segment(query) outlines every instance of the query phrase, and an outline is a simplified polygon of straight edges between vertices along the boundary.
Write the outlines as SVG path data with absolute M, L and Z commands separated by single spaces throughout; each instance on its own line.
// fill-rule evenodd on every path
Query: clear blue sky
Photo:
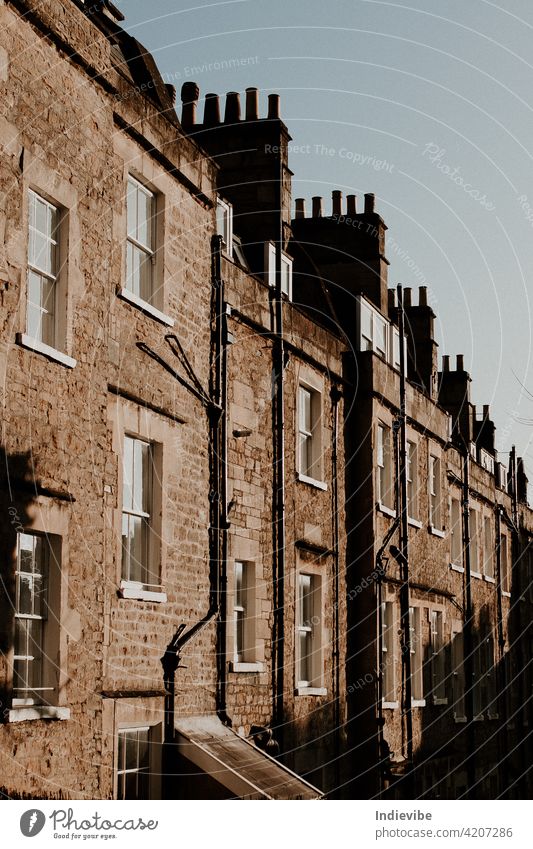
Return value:
M 520 421 L 533 419 L 532 305 L 533 291 L 533 4 L 528 0 L 468 0 L 384 2 L 377 0 L 234 0 L 226 2 L 116 1 L 126 16 L 125 27 L 153 52 L 165 79 L 179 87 L 187 78 L 197 81 L 202 95 L 259 86 L 263 113 L 268 92 L 280 93 L 282 116 L 299 148 L 289 162 L 294 173 L 293 196 L 325 195 L 327 214 L 332 190 L 376 194 L 378 208 L 389 228 L 390 285 L 428 285 L 436 313 L 440 355 L 462 353 L 472 377 L 472 401 L 490 404 L 498 429 L 498 448 L 505 452 L 515 443 L 533 479 L 533 426 Z M 223 69 L 208 68 L 218 62 Z

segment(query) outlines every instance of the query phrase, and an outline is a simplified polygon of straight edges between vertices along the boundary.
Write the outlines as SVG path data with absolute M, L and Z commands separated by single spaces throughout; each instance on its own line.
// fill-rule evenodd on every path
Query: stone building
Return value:
M 333 191 L 331 215 L 315 197 L 310 217 L 298 198 L 293 218 L 287 130 L 275 94 L 262 117 L 256 88 L 224 99 L 206 93 L 200 121 L 197 85 L 185 84 L 179 120 L 172 86 L 165 85 L 151 55 L 122 28 L 122 14 L 109 2 L 11 0 L 0 3 L 0 81 L 5 108 L 0 119 L 0 355 L 2 427 L 0 681 L 0 787 L 8 798 L 242 798 L 525 796 L 530 792 L 531 603 L 533 515 L 527 506 L 525 474 L 514 454 L 504 469 L 497 456 L 489 410 L 477 417 L 461 357 L 438 370 L 432 310 L 422 288 L 417 301 L 388 289 L 384 223 L 370 193 L 358 212 L 356 197 Z

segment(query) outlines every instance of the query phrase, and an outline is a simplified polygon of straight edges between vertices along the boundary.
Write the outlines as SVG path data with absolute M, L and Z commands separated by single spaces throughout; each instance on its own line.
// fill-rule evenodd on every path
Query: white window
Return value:
M 395 678 L 395 644 L 393 619 L 394 613 L 394 606 L 392 602 L 383 602 L 381 607 L 382 649 L 381 667 L 382 685 L 382 702 L 392 704 L 396 702 Z
M 406 451 L 406 466 L 407 488 L 408 513 L 409 517 L 416 520 L 418 516 L 418 455 L 416 443 L 408 441 Z
M 441 463 L 440 458 L 430 453 L 429 460 L 429 488 L 430 510 L 430 524 L 432 528 L 440 530 L 442 528 L 441 505 Z
M 146 441 L 128 435 L 124 436 L 122 504 L 122 577 L 124 581 L 140 584 L 148 588 L 159 586 L 159 572 L 156 562 L 157 554 L 152 525 L 154 510 L 154 481 L 159 477 L 154 474 L 154 458 L 155 446 Z
M 470 567 L 472 573 L 479 576 L 481 575 L 479 538 L 478 513 L 474 508 L 469 508 L 470 552 Z
M 500 550 L 501 587 L 502 592 L 510 593 L 510 584 L 509 563 L 508 538 L 506 534 L 502 533 L 501 535 Z
M 218 198 L 216 208 L 216 219 L 217 235 L 222 236 L 222 248 L 225 254 L 231 258 L 233 253 L 233 209 L 232 205 Z
M 298 390 L 299 452 L 298 460 L 299 466 L 298 470 L 300 475 L 308 479 L 320 481 L 322 476 L 321 463 L 321 393 L 307 386 L 300 385 Z
M 379 505 L 390 510 L 394 509 L 393 466 L 393 458 L 392 433 L 391 428 L 382 423 L 378 423 L 377 428 L 377 500 Z
M 487 515 L 484 518 L 483 532 L 484 540 L 484 576 L 490 579 L 494 579 L 494 554 L 495 548 L 494 541 L 494 537 L 491 520 Z
M 125 288 L 139 298 L 150 304 L 154 304 L 155 298 L 155 243 L 156 199 L 152 192 L 130 175 L 127 184 L 127 244 L 126 267 L 126 281 Z
M 459 622 L 452 625 L 452 643 L 451 648 L 452 670 L 452 698 L 454 717 L 456 721 L 465 721 L 465 698 L 464 655 L 462 626 Z
M 429 610 L 430 624 L 430 657 L 431 687 L 432 699 L 435 704 L 439 704 L 446 703 L 445 649 L 444 634 L 444 615 L 442 611 L 434 610 Z
M 28 270 L 27 319 L 27 335 L 33 339 L 54 348 L 58 348 L 58 302 L 59 251 L 60 213 L 58 208 L 30 189 L 29 196 Z
M 418 607 L 409 607 L 409 626 L 410 634 L 409 647 L 411 658 L 411 674 L 412 702 L 420 705 L 424 705 L 423 682 L 423 654 L 421 620 L 421 609 Z
M 57 579 L 60 573 L 51 539 L 46 536 L 22 531 L 17 537 L 17 553 L 15 581 L 14 653 L 13 658 L 13 706 L 52 704 L 57 700 L 57 644 L 58 638 L 57 611 L 49 618 L 49 600 L 56 592 Z M 50 662 L 53 657 L 55 665 Z
M 234 568 L 233 611 L 233 665 L 254 663 L 256 659 L 255 618 L 255 570 L 253 562 L 235 561 Z
M 452 497 L 450 504 L 450 552 L 451 564 L 461 569 L 463 568 L 462 526 L 461 507 L 460 502 L 458 498 Z
M 297 631 L 296 664 L 297 668 L 296 681 L 298 688 L 322 688 L 322 657 L 321 634 L 322 613 L 321 608 L 321 583 L 320 576 L 315 574 L 298 573 L 297 600 Z
M 400 347 L 400 337 L 399 330 L 391 324 L 391 364 L 396 370 L 400 370 L 400 358 L 401 354 Z
M 363 298 L 359 298 L 359 305 L 360 333 L 360 351 L 373 350 L 385 359 L 388 359 L 390 326 L 386 318 L 385 318 Z
M 284 252 L 282 252 L 281 259 L 281 290 L 283 294 L 287 296 L 289 300 L 292 300 L 292 272 L 293 260 Z M 272 241 L 265 244 L 265 258 L 266 278 L 269 286 L 274 287 L 276 282 L 276 246 Z
M 150 795 L 149 791 L 150 777 L 150 726 L 133 728 L 120 729 L 118 733 L 117 789 L 117 796 L 118 800 L 139 799 L 148 799 Z

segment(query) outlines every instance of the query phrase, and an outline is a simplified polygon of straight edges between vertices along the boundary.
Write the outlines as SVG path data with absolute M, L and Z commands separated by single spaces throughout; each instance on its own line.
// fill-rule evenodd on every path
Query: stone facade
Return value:
M 397 426 L 400 417 L 399 308 L 388 289 L 384 223 L 367 194 L 362 212 L 335 192 L 330 216 L 316 198 L 309 218 L 300 199 L 293 218 L 287 132 L 274 95 L 265 118 L 257 113 L 257 91 L 247 90 L 244 117 L 236 93 L 228 94 L 223 121 L 217 96 L 207 96 L 202 123 L 197 120 L 198 88 L 185 84 L 181 120 L 151 56 L 121 28 L 118 13 L 106 2 L 12 0 L 0 4 L 1 87 L 6 110 L 0 124 L 0 282 L 2 441 L 2 577 L 0 770 L 6 796 L 86 798 L 228 796 L 237 794 L 208 771 L 195 782 L 179 721 L 213 716 L 331 797 L 501 795 L 528 796 L 530 750 L 517 746 L 531 722 L 531 537 L 533 529 L 521 465 L 512 458 L 509 475 L 497 462 L 488 410 L 477 420 L 461 361 L 438 372 L 432 313 L 422 289 L 416 306 L 405 289 L 407 380 L 405 414 L 409 451 L 409 595 L 400 597 L 403 577 L 394 550 L 401 510 Z M 30 251 L 37 236 L 35 202 L 56 215 L 54 267 L 42 270 Z M 39 313 L 54 312 L 54 338 L 30 323 L 36 277 L 44 288 L 53 277 L 54 310 L 43 296 Z M 123 751 L 136 734 L 148 736 L 148 755 L 127 778 Z M 151 296 L 128 283 L 131 257 L 144 255 Z M 175 696 L 170 698 L 160 660 L 175 633 Z M 413 608 L 410 645 L 402 647 L 398 632 Z M 135 228 L 149 197 L 151 235 Z M 410 659 L 413 706 L 405 703 L 406 653 Z M 145 546 L 132 559 L 125 551 L 131 534 Z M 412 761 L 409 755 L 407 714 L 412 717 Z M 33 626 L 42 630 L 22 646 L 22 638 Z M 36 572 L 48 572 L 44 595 Z

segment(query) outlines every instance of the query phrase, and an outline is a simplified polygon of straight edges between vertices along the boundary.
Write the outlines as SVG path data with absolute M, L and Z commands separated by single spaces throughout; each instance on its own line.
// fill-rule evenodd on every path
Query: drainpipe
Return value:
M 471 576 L 471 547 L 469 506 L 469 468 L 470 456 L 467 442 L 462 437 L 463 457 L 463 491 L 462 495 L 463 519 L 463 532 L 465 591 L 464 651 L 465 682 L 466 680 L 465 706 L 467 721 L 467 758 L 466 765 L 468 794 L 469 798 L 474 791 L 475 781 L 475 740 L 474 717 L 474 686 L 478 684 L 474 680 L 473 629 L 472 581 Z
M 499 773 L 500 793 L 507 785 L 507 757 L 508 753 L 507 724 L 508 720 L 507 711 L 507 702 L 505 691 L 507 680 L 505 669 L 505 642 L 503 622 L 502 577 L 501 554 L 501 528 L 502 510 L 501 505 L 497 505 L 496 510 L 496 561 L 497 615 L 498 643 L 499 652 L 498 675 L 498 686 L 499 696 L 498 711 L 501 718 L 499 741 L 500 741 L 499 762 Z
M 212 282 L 214 298 L 215 322 L 214 330 L 215 372 L 214 401 L 220 412 L 213 426 L 213 484 L 214 506 L 213 513 L 216 519 L 213 543 L 217 554 L 217 599 L 218 613 L 217 636 L 217 714 L 224 724 L 232 725 L 226 712 L 227 676 L 226 644 L 227 626 L 227 576 L 228 530 L 229 526 L 228 515 L 227 459 L 228 452 L 227 439 L 227 346 L 228 339 L 227 314 L 225 299 L 225 286 L 221 271 L 222 236 L 216 235 L 212 237 Z
M 411 790 L 414 797 L 413 731 L 412 714 L 412 685 L 411 652 L 409 571 L 408 530 L 407 479 L 406 454 L 406 371 L 404 333 L 405 318 L 402 287 L 398 285 L 397 289 L 400 345 L 400 392 L 399 435 L 400 439 L 399 454 L 400 523 L 399 550 L 396 558 L 400 566 L 401 579 L 400 596 L 400 605 L 402 632 L 401 649 L 404 675 L 403 712 L 405 723 L 406 751 L 409 771 L 413 784 Z
M 340 628 L 339 605 L 340 601 L 339 560 L 338 475 L 338 405 L 342 395 L 338 386 L 334 385 L 331 390 L 332 410 L 332 515 L 334 583 L 334 641 L 333 650 L 334 672 L 334 720 L 335 736 L 334 741 L 335 755 L 335 788 L 340 787 L 340 728 L 341 724 L 340 703 Z
M 274 607 L 273 664 L 273 719 L 280 747 L 283 752 L 282 740 L 284 721 L 284 618 L 285 596 L 284 592 L 285 570 L 285 445 L 284 422 L 284 384 L 285 352 L 283 328 L 282 271 L 281 255 L 284 245 L 283 210 L 283 162 L 280 155 L 278 185 L 279 231 L 276 247 L 275 284 L 273 293 L 275 324 L 274 328 L 273 361 L 275 386 L 274 401 L 274 532 L 275 539 L 273 571 Z

